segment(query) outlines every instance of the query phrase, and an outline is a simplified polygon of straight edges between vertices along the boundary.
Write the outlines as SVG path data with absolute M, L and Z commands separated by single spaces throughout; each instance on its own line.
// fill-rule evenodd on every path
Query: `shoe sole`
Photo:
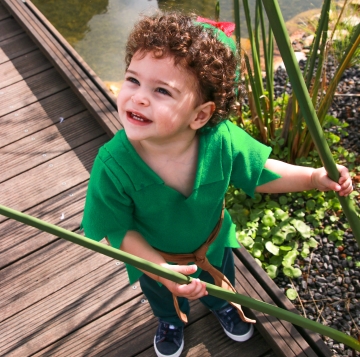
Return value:
M 230 333 L 226 330 L 224 328 L 224 331 L 228 337 L 235 341 L 240 342 L 244 342 L 251 338 L 254 332 L 254 328 L 252 324 L 250 324 L 250 328 L 248 332 L 246 334 L 240 335 L 235 335 Z
M 165 355 L 161 353 L 157 350 L 155 340 L 156 342 L 156 335 L 154 338 L 154 347 L 157 357 L 179 357 L 181 354 L 184 347 L 184 340 L 183 340 L 181 345 L 178 351 L 171 355 Z

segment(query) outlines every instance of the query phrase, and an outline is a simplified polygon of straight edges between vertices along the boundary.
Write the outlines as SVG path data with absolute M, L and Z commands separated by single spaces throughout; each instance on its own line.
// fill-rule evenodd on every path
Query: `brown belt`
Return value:
M 206 256 L 207 251 L 212 242 L 215 240 L 221 228 L 224 216 L 225 203 L 224 203 L 220 218 L 217 224 L 206 241 L 202 246 L 192 253 L 184 254 L 172 254 L 163 252 L 158 250 L 158 251 L 166 261 L 182 265 L 194 262 L 198 267 L 207 272 L 213 277 L 215 285 L 227 290 L 237 292 L 226 276 L 221 272 L 210 264 Z M 237 309 L 240 317 L 244 322 L 250 323 L 254 323 L 257 321 L 247 318 L 244 314 L 240 305 L 229 301 L 229 303 Z M 176 311 L 179 317 L 184 323 L 188 323 L 187 316 L 180 310 L 177 298 L 173 293 L 173 298 Z

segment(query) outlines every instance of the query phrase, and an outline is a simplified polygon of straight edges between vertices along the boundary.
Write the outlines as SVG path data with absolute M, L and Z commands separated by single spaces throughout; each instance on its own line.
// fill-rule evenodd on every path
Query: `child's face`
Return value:
M 134 141 L 145 140 L 161 143 L 176 139 L 184 140 L 188 135 L 193 136 L 195 131 L 206 123 L 211 116 L 213 108 L 213 103 L 200 104 L 199 96 L 196 89 L 196 78 L 189 72 L 179 66 L 175 66 L 172 56 L 158 59 L 154 58 L 152 53 L 147 53 L 142 56 L 137 52 L 133 57 L 125 76 L 125 81 L 122 87 L 117 100 L 119 116 L 129 139 Z M 208 109 L 209 115 L 205 116 L 204 108 Z

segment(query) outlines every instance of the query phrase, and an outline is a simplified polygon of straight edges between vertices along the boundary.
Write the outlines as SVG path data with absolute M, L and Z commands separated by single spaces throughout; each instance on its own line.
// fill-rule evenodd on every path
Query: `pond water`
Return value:
M 75 0 L 32 0 L 39 9 L 84 59 L 104 82 L 117 82 L 122 80 L 124 72 L 124 48 L 127 36 L 135 21 L 139 18 L 139 14 L 152 12 L 156 9 L 167 10 L 181 10 L 188 13 L 193 12 L 201 16 L 214 19 L 216 0 L 108 0 L 93 0 L 89 1 Z M 298 14 L 308 10 L 321 8 L 323 0 L 279 0 L 279 4 L 286 22 Z M 220 4 L 220 21 L 234 21 L 232 0 L 222 0 Z M 242 36 L 245 37 L 246 31 L 245 20 L 242 20 Z M 249 0 L 250 4 L 254 5 L 255 0 Z

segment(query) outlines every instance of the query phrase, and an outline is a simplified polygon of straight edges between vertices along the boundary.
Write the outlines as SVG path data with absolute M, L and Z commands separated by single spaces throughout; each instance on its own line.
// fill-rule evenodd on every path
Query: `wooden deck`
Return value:
M 116 114 L 114 100 L 84 62 L 31 4 L 21 0 L 0 0 L 0 203 L 73 231 L 79 230 L 88 178 L 97 151 L 120 127 Z M 0 216 L 0 356 L 154 356 L 152 344 L 157 321 L 152 315 L 149 306 L 138 285 L 129 286 L 124 264 L 66 241 Z M 235 343 L 227 338 L 215 318 L 199 302 L 193 302 L 190 321 L 185 330 L 185 348 L 182 356 L 287 356 L 331 356 L 329 351 L 318 336 L 256 311 L 248 311 L 248 315 L 257 319 L 256 332 L 252 339 L 242 344 Z M 237 286 L 239 292 L 263 301 L 297 311 L 275 285 L 243 249 L 236 252 Z

